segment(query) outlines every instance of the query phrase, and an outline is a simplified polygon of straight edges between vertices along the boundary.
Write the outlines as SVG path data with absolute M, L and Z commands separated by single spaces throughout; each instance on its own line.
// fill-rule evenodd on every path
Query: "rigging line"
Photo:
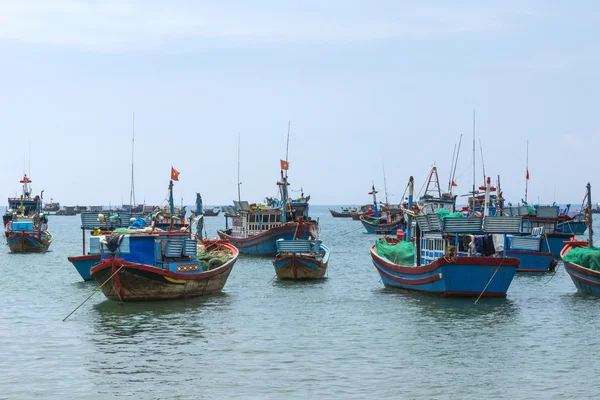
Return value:
M 482 162 L 483 175 L 484 181 L 483 181 L 485 185 L 486 179 L 486 175 L 485 170 L 484 159 L 482 147 L 481 139 L 479 139 L 480 149 L 481 156 Z

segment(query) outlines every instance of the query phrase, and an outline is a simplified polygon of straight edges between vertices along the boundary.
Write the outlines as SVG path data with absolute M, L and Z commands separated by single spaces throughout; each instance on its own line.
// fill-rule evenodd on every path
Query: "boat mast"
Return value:
M 586 218 L 586 222 L 588 222 L 588 237 L 589 245 L 588 245 L 591 249 L 593 246 L 593 231 L 592 227 L 593 217 L 592 211 L 591 194 L 591 186 L 589 182 L 588 183 L 586 187 L 587 189 L 587 203 Z
M 375 189 L 374 185 L 374 181 L 372 181 L 372 192 L 369 192 L 369 194 L 373 196 L 374 213 L 374 217 L 379 217 L 377 205 L 376 193 L 378 193 Z
M 454 147 L 450 170 L 449 177 L 447 193 L 451 193 L 451 187 L 452 175 L 452 171 L 454 164 L 455 157 L 456 155 L 456 150 L 457 146 L 455 143 Z
M 386 203 L 387 206 L 389 206 L 388 195 L 387 186 L 386 181 L 385 168 L 383 161 L 382 162 L 383 172 L 384 184 L 384 188 Z
M 281 185 L 282 208 L 282 220 L 283 224 L 287 223 L 287 214 L 286 210 L 288 195 L 287 189 L 288 183 L 287 181 L 288 173 L 287 173 L 289 166 L 288 158 L 289 154 L 289 143 L 290 129 L 291 121 L 288 121 L 288 133 L 287 137 L 286 150 L 285 167 L 284 169 L 282 164 L 281 174 L 282 182 L 277 184 Z M 284 175 L 284 170 L 286 171 Z
M 200 238 L 202 237 L 203 225 L 203 211 L 202 198 L 200 193 L 196 193 L 196 212 L 198 220 L 197 227 L 196 235 Z
M 482 160 L 482 168 L 483 172 L 484 184 L 486 181 L 486 177 L 484 161 L 483 151 L 482 148 L 481 139 L 479 139 L 480 149 L 481 156 Z
M 475 184 L 476 162 L 475 158 L 476 154 L 475 147 L 475 108 L 473 111 L 473 152 L 472 156 L 473 160 L 473 181 L 472 194 L 471 215 L 474 216 L 475 204 Z
M 527 139 L 526 154 L 526 177 L 525 196 L 525 202 L 528 203 L 528 182 L 529 178 L 528 165 L 528 141 Z
M 240 134 L 238 131 L 238 167 L 237 171 L 238 191 L 238 202 L 241 201 L 241 190 L 240 171 Z
M 135 129 L 135 112 L 133 113 L 132 138 L 132 158 L 131 173 L 131 188 L 129 204 L 130 204 L 130 211 L 133 211 L 133 207 L 135 207 L 136 202 L 135 198 L 134 179 L 134 151 Z
M 414 181 L 413 176 L 410 176 L 409 181 L 409 186 L 408 207 L 407 214 L 408 216 L 406 234 L 404 237 L 404 241 L 410 241 L 411 239 L 412 223 L 412 216 L 411 216 L 413 204 L 414 185 Z
M 459 157 L 462 139 L 462 135 L 463 136 L 461 133 L 459 140 L 458 148 L 455 161 L 454 160 L 454 164 L 452 174 L 452 182 L 454 182 L 457 165 Z M 449 191 L 451 195 L 452 193 L 452 187 L 454 186 L 451 186 L 450 190 Z
M 169 201 L 171 220 L 174 214 L 174 210 L 173 191 L 173 180 L 170 180 L 169 189 Z

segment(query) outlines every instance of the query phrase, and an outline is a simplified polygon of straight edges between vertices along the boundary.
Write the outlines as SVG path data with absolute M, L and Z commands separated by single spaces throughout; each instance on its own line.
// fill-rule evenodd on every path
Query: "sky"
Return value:
M 136 203 L 164 204 L 172 165 L 181 173 L 174 189 L 176 203 L 192 204 L 198 191 L 206 204 L 229 204 L 237 198 L 238 134 L 240 139 L 240 175 L 242 199 L 257 203 L 277 194 L 281 159 L 285 158 L 289 122 L 289 179 L 293 196 L 299 196 L 301 187 L 314 204 L 368 204 L 372 181 L 384 199 L 384 176 L 390 202 L 400 202 L 411 174 L 415 180 L 415 195 L 420 193 L 432 165 L 437 164 L 443 189 L 447 188 L 454 148 L 463 134 L 455 178 L 457 195 L 467 194 L 473 186 L 473 115 L 475 111 L 476 186 L 483 184 L 483 167 L 494 183 L 499 174 L 504 197 L 516 205 L 524 197 L 528 151 L 529 202 L 581 204 L 587 182 L 599 183 L 595 157 L 600 146 L 600 79 L 600 3 L 593 1 L 376 1 L 330 0 L 286 2 L 272 0 L 240 1 L 158 1 L 0 0 L 0 128 L 2 155 L 0 159 L 0 199 L 21 193 L 20 178 L 28 171 L 34 191 L 65 205 L 129 204 L 131 189 L 133 118 L 135 112 L 134 180 Z

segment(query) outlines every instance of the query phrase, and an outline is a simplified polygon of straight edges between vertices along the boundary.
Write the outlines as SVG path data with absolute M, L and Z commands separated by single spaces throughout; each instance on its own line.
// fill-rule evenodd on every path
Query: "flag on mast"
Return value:
M 280 160 L 281 165 L 281 169 L 287 171 L 289 168 L 289 162 L 285 160 Z
M 451 184 L 452 186 L 453 187 L 457 187 L 458 186 L 453 180 Z
M 180 172 L 176 170 L 176 169 L 172 167 L 171 175 L 171 179 L 175 181 L 178 181 L 178 177 L 180 173 Z
M 530 179 L 529 176 L 529 172 L 527 167 L 526 174 L 526 179 L 529 180 Z

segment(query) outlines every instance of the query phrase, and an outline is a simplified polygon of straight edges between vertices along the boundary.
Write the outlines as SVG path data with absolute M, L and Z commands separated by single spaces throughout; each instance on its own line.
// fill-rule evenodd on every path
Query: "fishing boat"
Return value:
M 350 210 L 350 213 L 352 220 L 360 220 L 360 216 L 363 215 L 368 215 L 366 216 L 373 214 L 373 210 L 372 207 L 374 207 L 370 204 L 369 204 L 361 206 L 359 209 L 354 210 Z
M 352 211 L 356 211 L 356 209 L 351 209 L 347 207 L 343 207 L 342 206 L 341 211 L 337 211 L 330 209 L 329 210 L 332 216 L 336 218 L 350 218 L 352 217 L 351 213 Z
M 218 216 L 220 213 L 221 209 L 218 207 L 214 207 L 212 208 L 203 210 L 203 214 L 205 217 L 209 217 Z
M 288 190 L 288 175 L 289 163 L 286 155 L 286 160 L 281 160 L 280 180 L 277 184 L 280 194 L 280 199 L 265 199 L 268 205 L 254 204 L 239 200 L 240 196 L 239 183 L 238 187 L 238 201 L 234 201 L 234 207 L 226 206 L 226 228 L 217 232 L 220 238 L 226 240 L 239 249 L 240 253 L 264 256 L 274 256 L 278 253 L 276 244 L 279 239 L 289 240 L 296 238 L 305 240 L 316 237 L 318 233 L 318 222 L 309 217 L 309 202 L 310 196 L 305 197 L 303 191 L 300 198 L 290 201 Z M 229 219 L 233 221 L 230 229 L 229 225 Z
M 557 260 L 551 252 L 544 250 L 544 243 L 546 238 L 543 233 L 543 227 L 533 229 L 531 235 L 522 236 L 520 235 L 507 235 L 507 247 L 506 254 L 511 257 L 517 258 L 521 261 L 517 272 L 550 272 L 554 271 L 557 265 Z
M 92 267 L 100 263 L 101 257 L 100 245 L 97 241 L 93 241 L 87 244 L 89 237 L 94 237 L 102 235 L 110 235 L 116 230 L 125 228 L 128 229 L 133 225 L 135 229 L 143 228 L 147 225 L 150 225 L 151 221 L 148 216 L 142 213 L 118 212 L 114 210 L 105 210 L 100 213 L 96 212 L 84 212 L 80 214 L 81 219 L 82 241 L 82 255 L 66 257 L 71 262 L 84 281 L 93 281 L 90 271 Z M 157 217 L 154 218 L 157 227 L 161 230 Z M 140 222 L 140 219 L 145 222 Z
M 55 202 L 54 203 L 53 198 L 51 198 L 51 201 L 47 203 L 45 203 L 42 209 L 43 212 L 54 213 L 58 212 L 60 209 L 60 204 L 59 202 Z
M 328 247 L 324 246 L 320 240 L 291 240 L 279 239 L 277 242 L 277 249 L 278 253 L 273 263 L 277 277 L 283 280 L 301 280 L 320 279 L 324 277 L 326 273 L 329 259 L 329 251 Z
M 186 231 L 161 231 L 154 229 L 137 233 L 117 234 L 93 237 L 89 241 L 97 241 L 101 254 L 101 261 L 91 269 L 91 274 L 108 299 L 122 301 L 142 301 L 172 299 L 194 297 L 222 291 L 239 254 L 238 250 L 228 242 L 221 240 L 201 240 L 202 229 L 200 225 L 195 236 Z M 174 214 L 172 192 L 173 180 L 169 184 L 171 214 Z
M 584 219 L 584 214 L 579 211 L 573 211 L 566 214 L 567 219 L 564 221 L 559 223 L 559 226 L 562 231 L 576 235 L 584 235 L 587 229 L 587 225 Z
M 8 245 L 12 253 L 33 253 L 46 252 L 52 243 L 53 237 L 51 233 L 47 230 L 48 224 L 48 214 L 41 211 L 42 207 L 43 191 L 34 197 L 31 196 L 31 179 L 25 174 L 23 178 L 20 182 L 22 185 L 22 195 L 18 198 L 8 198 L 8 207 L 3 218 L 5 226 L 5 233 Z
M 590 295 L 600 296 L 600 249 L 593 246 L 593 230 L 592 226 L 593 216 L 593 210 L 591 202 L 591 186 L 589 182 L 586 186 L 586 195 L 583 202 L 587 200 L 587 204 L 583 212 L 585 221 L 588 228 L 588 241 L 578 240 L 572 237 L 569 241 L 565 241 L 565 245 L 560 253 L 566 270 L 579 292 Z
M 520 228 L 520 218 L 493 216 L 460 218 L 447 216 L 443 218 L 439 213 L 415 215 L 416 221 L 415 243 L 411 242 L 412 232 L 412 212 L 407 214 L 407 231 L 402 240 L 390 238 L 380 238 L 370 249 L 372 261 L 385 286 L 446 296 L 469 297 L 505 297 L 520 261 L 518 259 L 494 254 L 486 255 L 477 253 L 472 240 L 463 240 L 481 236 L 485 237 L 487 242 L 492 235 L 504 236 L 508 233 L 518 233 Z M 411 176 L 409 183 L 408 209 L 413 210 L 413 180 Z
M 396 233 L 397 230 L 402 229 L 405 224 L 406 224 L 402 213 L 399 209 L 397 212 L 391 211 L 384 213 L 380 213 L 376 196 L 377 192 L 373 183 L 372 187 L 372 191 L 368 194 L 373 196 L 373 214 L 369 215 L 361 215 L 359 218 L 367 233 L 374 234 L 387 234 Z

